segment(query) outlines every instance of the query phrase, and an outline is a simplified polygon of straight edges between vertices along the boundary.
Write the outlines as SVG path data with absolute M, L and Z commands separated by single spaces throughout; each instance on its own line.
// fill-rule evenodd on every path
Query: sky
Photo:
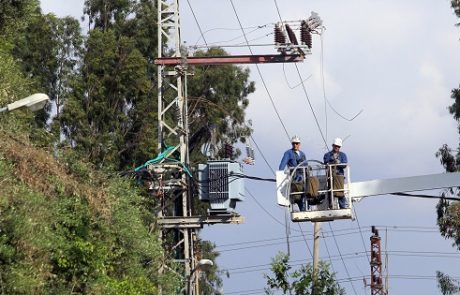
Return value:
M 309 159 L 320 159 L 335 137 L 345 138 L 342 150 L 348 154 L 352 181 L 359 181 L 440 173 L 444 171 L 434 153 L 445 143 L 457 149 L 459 137 L 456 123 L 446 108 L 452 104 L 451 90 L 460 84 L 460 28 L 454 26 L 458 22 L 447 0 L 383 0 L 320 1 L 276 0 L 282 20 L 300 20 L 308 18 L 312 10 L 319 14 L 326 29 L 322 36 L 314 35 L 312 54 L 297 65 L 307 94 L 299 84 L 301 80 L 294 64 L 259 64 L 260 74 L 254 65 L 249 66 L 257 91 L 251 95 L 246 118 L 252 120 L 255 140 L 263 155 L 256 149 L 256 166 L 245 166 L 245 174 L 271 179 L 284 151 L 290 147 L 289 137 L 296 134 L 301 137 L 303 150 Z M 323 260 L 330 261 L 340 283 L 348 294 L 371 294 L 361 278 L 370 276 L 370 265 L 365 252 L 370 250 L 371 225 L 375 225 L 380 231 L 383 253 L 388 253 L 387 262 L 389 294 L 440 294 L 435 278 L 437 269 L 460 279 L 459 252 L 452 247 L 452 242 L 441 237 L 436 225 L 436 200 L 385 195 L 366 198 L 353 205 L 357 219 L 322 224 L 323 237 L 319 253 Z M 245 224 L 205 226 L 200 235 L 214 242 L 221 254 L 217 262 L 230 276 L 224 276 L 224 294 L 262 294 L 272 257 L 281 251 L 287 252 L 285 210 L 276 204 L 274 183 L 247 180 L 245 185 L 249 192 L 244 202 L 238 203 L 237 210 L 245 219 Z M 181 0 L 182 41 L 189 46 L 204 44 L 194 14 L 208 44 L 238 45 L 245 44 L 238 21 L 229 0 Z M 238 16 L 252 45 L 273 44 L 272 25 L 280 20 L 274 0 L 233 0 Z M 290 238 L 291 261 L 294 265 L 311 262 L 313 224 L 287 222 Z M 43 12 L 52 12 L 60 16 L 71 15 L 78 18 L 82 15 L 84 0 L 67 1 L 65 6 L 58 0 L 41 0 Z M 276 54 L 276 49 L 271 45 L 252 47 L 254 54 Z M 225 48 L 232 54 L 250 54 L 249 48 L 243 46 Z M 270 100 L 271 96 L 288 134 L 278 119 Z M 352 118 L 362 110 L 352 122 L 341 117 Z M 437 190 L 423 193 L 438 195 Z

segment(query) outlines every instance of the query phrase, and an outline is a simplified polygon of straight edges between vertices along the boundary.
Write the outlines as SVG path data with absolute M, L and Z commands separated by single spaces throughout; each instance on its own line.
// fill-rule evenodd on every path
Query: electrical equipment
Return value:
M 237 162 L 229 160 L 219 160 L 217 161 L 210 161 L 206 164 L 199 164 L 198 167 L 199 171 L 198 175 L 199 185 L 199 200 L 206 202 L 209 202 L 209 214 L 227 214 L 235 212 L 236 202 L 244 200 L 244 178 L 242 166 Z

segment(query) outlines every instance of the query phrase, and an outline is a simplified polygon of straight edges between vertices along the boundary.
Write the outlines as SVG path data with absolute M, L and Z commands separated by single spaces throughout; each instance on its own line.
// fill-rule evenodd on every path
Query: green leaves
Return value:
M 441 291 L 443 295 L 450 295 L 459 294 L 460 292 L 460 282 L 456 280 L 453 279 L 447 275 L 437 270 L 436 274 L 438 282 L 438 286 Z
M 345 294 L 344 289 L 340 287 L 335 278 L 335 274 L 329 271 L 329 265 L 323 261 L 319 261 L 317 278 L 315 284 L 313 281 L 313 267 L 311 264 L 303 265 L 300 268 L 290 272 L 292 268 L 289 264 L 289 257 L 286 253 L 280 253 L 272 259 L 271 270 L 274 276 L 264 275 L 267 280 L 267 286 L 265 289 L 265 294 L 274 294 L 273 290 L 281 290 L 283 294 L 287 294 L 306 295 L 316 294 L 327 295 L 341 295 Z

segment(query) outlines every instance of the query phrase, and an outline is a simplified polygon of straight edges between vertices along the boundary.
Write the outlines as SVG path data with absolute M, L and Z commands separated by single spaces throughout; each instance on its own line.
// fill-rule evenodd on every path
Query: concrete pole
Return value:
M 314 225 L 314 235 L 313 256 L 313 278 L 312 291 L 312 295 L 317 295 L 319 294 L 315 294 L 315 287 L 317 278 L 318 270 L 319 254 L 320 234 L 321 227 L 320 226 L 320 222 L 315 222 Z

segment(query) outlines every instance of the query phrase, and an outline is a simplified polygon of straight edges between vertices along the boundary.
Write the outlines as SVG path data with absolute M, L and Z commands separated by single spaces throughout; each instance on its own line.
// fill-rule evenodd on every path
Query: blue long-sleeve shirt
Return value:
M 293 149 L 290 149 L 285 152 L 281 161 L 279 165 L 279 170 L 284 170 L 286 166 L 291 167 L 295 167 L 302 162 L 303 162 L 307 159 L 306 158 L 305 154 L 301 151 L 297 151 L 300 153 L 296 153 Z
M 337 153 L 339 154 L 334 155 L 333 151 L 331 151 L 324 154 L 324 155 L 323 161 L 324 159 L 324 164 L 344 164 L 348 163 L 347 157 L 345 153 L 341 152 Z M 337 167 L 336 174 L 339 175 L 344 175 L 344 170 L 346 166 L 347 165 L 338 165 Z M 335 160 L 337 159 L 338 161 Z

